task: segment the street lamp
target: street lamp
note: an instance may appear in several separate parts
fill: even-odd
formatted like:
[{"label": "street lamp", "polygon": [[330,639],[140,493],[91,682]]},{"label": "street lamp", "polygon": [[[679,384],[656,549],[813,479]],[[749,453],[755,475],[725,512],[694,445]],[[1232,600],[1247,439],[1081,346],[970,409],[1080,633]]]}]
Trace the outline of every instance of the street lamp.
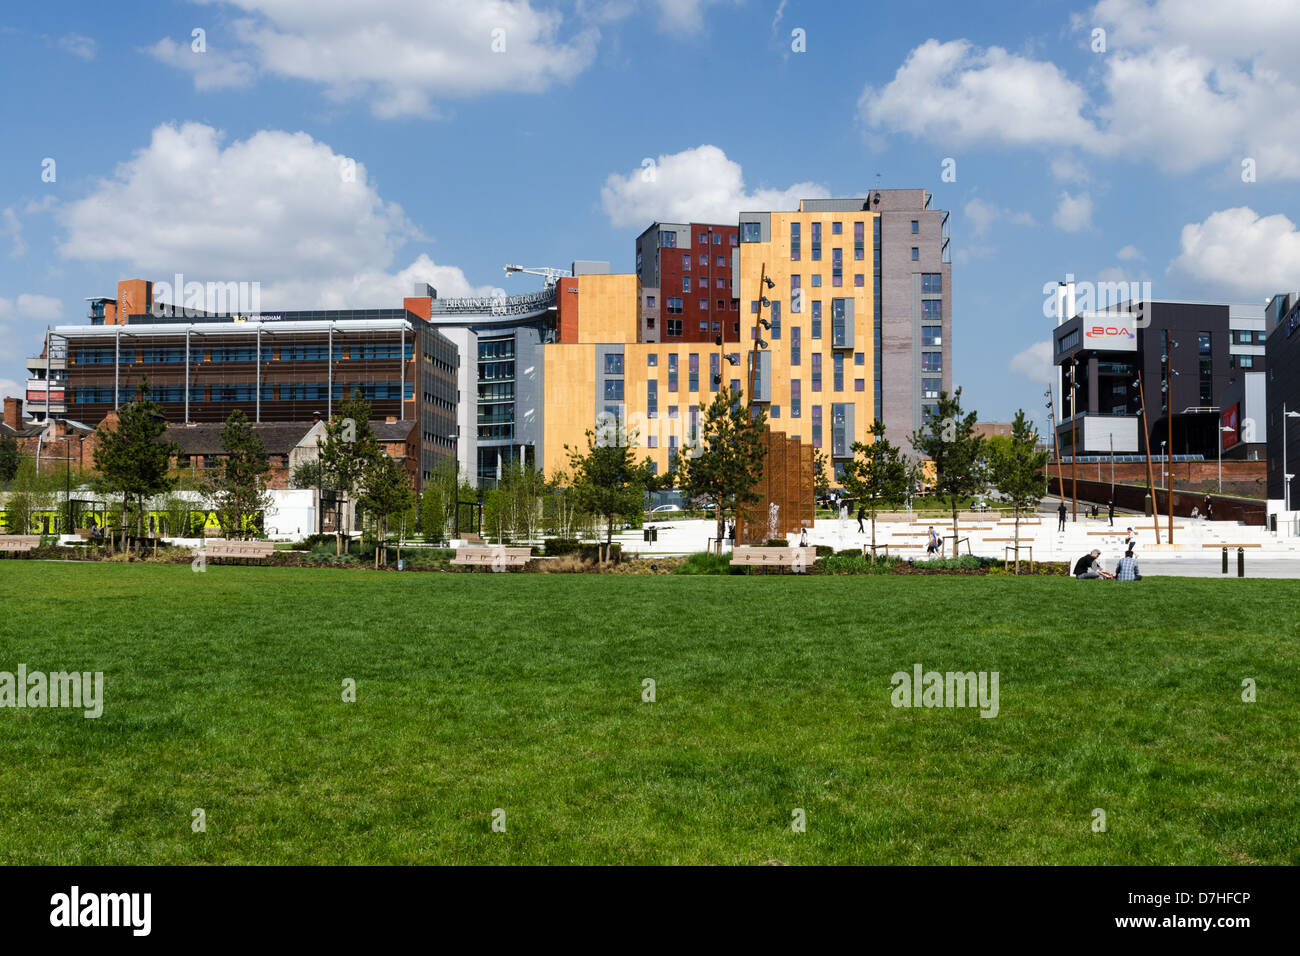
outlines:
[{"label": "street lamp", "polygon": [[1235,428],[1227,426],[1220,426],[1218,432],[1218,493],[1222,495],[1222,434],[1225,432],[1235,432]]},{"label": "street lamp", "polygon": [[1290,501],[1290,483],[1294,475],[1288,473],[1287,468],[1287,418],[1300,418],[1300,411],[1288,411],[1284,403],[1282,409],[1282,438],[1283,460],[1284,494],[1284,507],[1287,512],[1291,512]]}]

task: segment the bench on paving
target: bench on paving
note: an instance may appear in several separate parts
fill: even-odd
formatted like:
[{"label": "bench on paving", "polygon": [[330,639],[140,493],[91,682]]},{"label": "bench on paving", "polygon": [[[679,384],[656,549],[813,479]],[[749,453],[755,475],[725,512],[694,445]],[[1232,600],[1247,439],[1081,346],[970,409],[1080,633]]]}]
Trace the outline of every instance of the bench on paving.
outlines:
[{"label": "bench on paving", "polygon": [[525,547],[481,546],[459,547],[450,563],[456,565],[502,569],[513,567],[524,567],[532,557],[531,548]]},{"label": "bench on paving", "polygon": [[768,547],[752,546],[736,548],[732,553],[730,564],[747,566],[788,568],[800,574],[817,560],[816,549],[812,547]]},{"label": "bench on paving", "polygon": [[274,542],[259,540],[207,539],[203,548],[196,553],[201,555],[206,559],[235,559],[264,560],[274,553]]},{"label": "bench on paving", "polygon": [[0,552],[22,553],[32,551],[38,548],[41,540],[39,535],[0,535]]},{"label": "bench on paving", "polygon": [[1202,543],[1201,548],[1225,548],[1229,549],[1238,548],[1258,548],[1262,547],[1261,543],[1256,542],[1254,543]]}]

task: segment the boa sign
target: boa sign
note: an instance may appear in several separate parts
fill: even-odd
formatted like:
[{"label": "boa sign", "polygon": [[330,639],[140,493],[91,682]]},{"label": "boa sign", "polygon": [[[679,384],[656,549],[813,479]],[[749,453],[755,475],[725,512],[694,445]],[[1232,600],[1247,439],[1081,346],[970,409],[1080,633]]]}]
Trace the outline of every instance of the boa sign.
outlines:
[{"label": "boa sign", "polygon": [[[208,531],[221,532],[219,512],[211,510],[190,511],[185,514],[181,528],[173,530],[171,525],[175,516],[171,511],[147,511],[144,516],[143,527],[146,534],[179,537],[203,537]],[[11,534],[34,534],[51,535],[64,533],[65,512],[61,510],[42,510],[29,513],[28,527],[24,529],[13,527],[9,512],[0,510],[0,531]],[[76,528],[95,529],[108,533],[120,531],[120,511],[83,510],[76,516]],[[245,518],[241,533],[263,533],[263,513],[259,511]]]}]

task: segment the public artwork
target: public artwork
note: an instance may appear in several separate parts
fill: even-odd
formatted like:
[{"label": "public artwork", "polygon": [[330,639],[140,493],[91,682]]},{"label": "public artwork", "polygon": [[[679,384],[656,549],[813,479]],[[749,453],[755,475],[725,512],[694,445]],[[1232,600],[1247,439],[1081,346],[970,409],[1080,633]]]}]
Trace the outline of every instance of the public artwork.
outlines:
[{"label": "public artwork", "polygon": [[798,533],[801,529],[814,527],[814,449],[800,440],[769,429],[764,432],[763,442],[767,450],[763,477],[755,490],[761,495],[760,501],[741,507],[736,530],[738,545],[760,546],[770,539]]},{"label": "public artwork", "polygon": [[[147,536],[203,537],[208,530],[220,532],[221,528],[218,511],[213,510],[190,511],[186,515],[184,527],[176,531],[171,528],[173,516],[170,512],[156,510],[145,513],[143,527]],[[0,510],[0,533],[53,535],[64,533],[65,513],[62,509],[31,512],[27,530],[11,527],[9,512]],[[74,523],[77,529],[96,529],[107,532],[120,530],[120,511],[82,510],[75,515]],[[259,511],[244,518],[242,533],[261,532],[263,528],[263,514]]]}]

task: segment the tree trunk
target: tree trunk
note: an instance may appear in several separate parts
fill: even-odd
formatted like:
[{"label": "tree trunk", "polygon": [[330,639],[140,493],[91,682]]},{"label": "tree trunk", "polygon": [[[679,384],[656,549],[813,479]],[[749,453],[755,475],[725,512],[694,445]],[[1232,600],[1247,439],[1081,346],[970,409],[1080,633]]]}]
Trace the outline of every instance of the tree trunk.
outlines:
[{"label": "tree trunk", "polygon": [[1020,512],[1019,506],[1017,504],[1015,514],[1014,538],[1015,554],[1015,572],[1018,576],[1020,572],[1019,539],[1019,534]]},{"label": "tree trunk", "polygon": [[872,560],[874,563],[876,551],[876,510],[873,506],[871,513],[871,550]]},{"label": "tree trunk", "polygon": [[725,531],[725,519],[720,505],[716,510],[717,517],[715,533],[717,553],[723,553],[723,538]]},{"label": "tree trunk", "polygon": [[958,502],[956,498],[952,499],[953,532],[953,556],[955,559],[958,555]]}]

